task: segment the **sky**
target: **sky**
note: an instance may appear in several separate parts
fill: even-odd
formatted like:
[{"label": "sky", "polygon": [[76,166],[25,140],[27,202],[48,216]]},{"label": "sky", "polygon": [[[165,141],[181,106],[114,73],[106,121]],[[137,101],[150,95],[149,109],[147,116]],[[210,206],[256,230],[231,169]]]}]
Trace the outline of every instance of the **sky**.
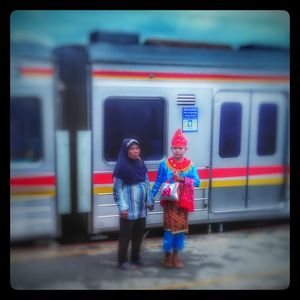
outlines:
[{"label": "sky", "polygon": [[141,43],[148,38],[160,38],[171,40],[195,41],[209,43],[228,44],[234,48],[246,44],[260,44],[290,48],[290,18],[288,12],[281,10],[249,10],[237,10],[229,11],[215,10],[211,11],[207,10],[114,10],[39,10],[32,11],[25,10],[16,10],[11,14],[10,21],[11,41],[29,41],[38,42],[51,47],[61,46],[67,43],[78,44],[87,44],[89,33],[96,30],[103,30],[139,33]]}]

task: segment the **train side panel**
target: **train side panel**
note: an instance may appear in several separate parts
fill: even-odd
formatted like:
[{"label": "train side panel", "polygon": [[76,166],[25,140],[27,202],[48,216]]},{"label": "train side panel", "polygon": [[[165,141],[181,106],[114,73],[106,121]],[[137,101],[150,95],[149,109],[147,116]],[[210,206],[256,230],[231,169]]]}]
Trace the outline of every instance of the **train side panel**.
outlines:
[{"label": "train side panel", "polygon": [[[94,182],[93,227],[94,231],[118,228],[118,211],[111,194],[111,175],[119,146],[115,145],[115,156],[110,162],[105,159],[105,150],[109,141],[105,136],[107,129],[106,118],[114,119],[109,127],[118,132],[122,131],[141,139],[153,129],[153,124],[145,122],[143,111],[144,99],[154,102],[162,98],[166,105],[164,109],[165,122],[160,125],[165,151],[159,154],[165,157],[171,155],[169,147],[172,133],[179,127],[183,129],[188,140],[188,155],[195,163],[202,183],[200,189],[195,190],[196,211],[190,215],[190,223],[204,223],[270,217],[287,217],[289,213],[287,207],[288,199],[284,197],[286,169],[285,154],[287,145],[285,140],[286,132],[288,97],[288,76],[270,76],[270,83],[266,83],[262,74],[251,75],[253,80],[242,82],[239,76],[223,83],[216,82],[225,75],[221,70],[218,76],[214,73],[216,81],[208,80],[205,84],[203,79],[196,82],[186,80],[185,76],[190,70],[176,69],[172,72],[170,66],[163,80],[152,80],[156,73],[164,72],[160,68],[148,70],[130,70],[130,66],[122,67],[122,71],[116,70],[116,65],[113,72],[104,71],[102,66],[96,66],[93,71],[92,99],[93,105],[93,140]],[[158,195],[156,199],[156,209],[148,214],[147,226],[162,226],[162,213]],[[105,110],[105,104],[118,100],[117,104],[125,107],[118,112],[118,120],[114,118],[113,111]],[[146,161],[150,171],[151,182],[155,180],[159,160],[155,161]],[[138,130],[126,131],[126,127],[130,127],[130,121],[141,126]],[[269,119],[274,124],[268,129],[264,128]],[[101,185],[101,177],[106,180],[107,186]],[[263,148],[273,147],[271,153]],[[136,102],[136,108],[132,109],[132,101]],[[117,74],[118,78],[111,78],[111,74]],[[171,77],[174,73],[177,78],[176,82]],[[129,74],[138,78],[128,79]],[[274,145],[268,145],[270,137]],[[104,121],[100,121],[100,110]],[[277,128],[272,133],[272,126]],[[155,112],[152,117],[155,123]],[[192,123],[189,128],[186,122]],[[125,122],[119,122],[123,117]],[[265,198],[265,192],[270,195]],[[144,117],[139,119],[138,114]],[[144,80],[139,80],[142,75]],[[198,73],[204,72],[200,69]],[[111,134],[110,138],[116,135]]]},{"label": "train side panel", "polygon": [[[198,88],[197,84],[174,81],[170,79],[162,81],[147,79],[142,80],[138,78],[128,80],[126,72],[119,72],[119,78],[113,79],[99,75],[103,67],[95,65],[93,71],[92,98],[93,166],[93,189],[94,193],[93,216],[93,224],[94,232],[118,228],[119,221],[117,207],[113,200],[112,193],[112,173],[122,138],[126,136],[134,136],[140,140],[142,145],[142,153],[148,167],[151,184],[155,181],[159,164],[164,157],[171,155],[170,144],[172,133],[178,128],[184,126],[186,136],[188,140],[188,156],[192,158],[202,179],[200,188],[195,190],[196,210],[190,217],[191,221],[207,220],[208,214],[207,207],[208,167],[210,158],[210,132],[212,101],[212,90],[206,87]],[[147,220],[147,226],[162,226],[162,209],[159,204],[159,194],[156,198],[155,210],[149,213]],[[191,129],[184,123],[192,113],[195,123]],[[113,149],[114,156],[109,162],[108,149]],[[118,132],[122,135],[117,137],[113,131]],[[105,134],[110,134],[108,139]],[[131,70],[132,73],[138,70]]]},{"label": "train side panel", "polygon": [[11,171],[10,184],[11,188],[10,199],[10,217],[11,241],[48,237],[56,237],[58,233],[58,225],[56,195],[55,149],[54,134],[54,72],[52,63],[19,57],[12,57],[11,64],[11,98],[10,102],[11,116]]},{"label": "train side panel", "polygon": [[[285,130],[283,124],[289,118],[283,112],[286,108],[280,104],[282,100],[288,103],[288,86],[289,82],[288,53],[279,51],[246,50],[248,51],[194,49],[148,46],[140,44],[122,44],[106,42],[101,39],[101,43],[89,46],[83,52],[75,47],[64,47],[60,53],[60,72],[67,80],[63,81],[69,94],[63,98],[72,106],[73,116],[65,115],[70,121],[73,143],[71,143],[72,161],[72,215],[81,218],[82,213],[92,217],[84,220],[88,222],[89,233],[95,234],[106,231],[118,230],[119,222],[118,210],[112,196],[112,174],[122,139],[126,137],[135,137],[142,143],[142,156],[147,163],[151,183],[153,184],[160,161],[171,154],[170,143],[172,133],[178,128],[182,128],[188,140],[189,149],[186,155],[194,161],[201,180],[201,187],[195,191],[196,211],[190,215],[190,223],[204,223],[251,219],[252,218],[288,216],[287,203],[280,194],[286,183],[286,155],[286,146],[282,135]],[[268,117],[275,121],[276,125],[274,153],[260,151],[256,156],[254,152],[257,147],[261,148],[261,144],[254,146],[256,135],[275,135],[271,130],[264,130],[265,126],[258,120]],[[147,220],[147,226],[162,226],[162,211],[157,194],[155,210],[149,213]],[[268,95],[267,104],[255,99],[261,94]],[[274,195],[275,199],[271,196],[267,199],[260,196],[267,192]],[[77,118],[84,120],[83,126],[77,124]],[[279,99],[281,94],[286,94],[285,98]],[[91,196],[88,188],[91,184]]]},{"label": "train side panel", "polygon": [[249,90],[222,90],[217,93],[214,100],[214,119],[212,165],[212,180],[210,198],[210,210],[209,219],[213,221],[250,219],[261,218],[288,217],[289,213],[288,204],[289,200],[286,196],[286,178],[288,166],[286,159],[287,143],[288,102],[288,86],[284,84],[274,87],[265,84],[260,86],[256,85]]}]

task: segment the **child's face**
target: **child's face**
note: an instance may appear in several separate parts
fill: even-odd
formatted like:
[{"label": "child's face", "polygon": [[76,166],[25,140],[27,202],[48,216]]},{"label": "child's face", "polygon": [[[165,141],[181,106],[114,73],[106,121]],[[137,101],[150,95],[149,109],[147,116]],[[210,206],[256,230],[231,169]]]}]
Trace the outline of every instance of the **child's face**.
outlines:
[{"label": "child's face", "polygon": [[175,159],[179,160],[180,159],[183,157],[187,149],[186,147],[171,147],[171,150]]}]

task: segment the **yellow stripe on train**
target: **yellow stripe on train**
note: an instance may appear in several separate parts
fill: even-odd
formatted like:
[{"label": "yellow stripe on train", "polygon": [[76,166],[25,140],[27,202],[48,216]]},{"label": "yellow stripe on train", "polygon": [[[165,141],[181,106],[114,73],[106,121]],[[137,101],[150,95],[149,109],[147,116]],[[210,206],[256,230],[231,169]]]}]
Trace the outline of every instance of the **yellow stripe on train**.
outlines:
[{"label": "yellow stripe on train", "polygon": [[[248,181],[248,185],[252,186],[259,185],[277,185],[284,184],[284,178],[280,177],[282,178],[261,178],[249,179]],[[242,186],[246,186],[248,180],[244,179],[239,179],[237,180],[213,180],[212,183],[212,187],[214,188],[225,187]],[[94,188],[94,195],[105,194],[112,194],[112,187],[111,185],[109,186],[98,186]],[[200,185],[200,189],[208,188],[208,181],[202,181]]]},{"label": "yellow stripe on train", "polygon": [[9,194],[13,197],[25,197],[23,196],[30,197],[35,197],[33,198],[42,197],[48,196],[49,197],[55,197],[56,195],[56,194],[55,190],[32,190],[30,191],[13,191]]},{"label": "yellow stripe on train", "polygon": [[[112,192],[112,185],[108,186],[100,186],[94,187],[94,195],[101,194],[112,194],[113,190]],[[201,190],[202,189],[205,188],[208,188],[208,181],[202,181],[200,185]],[[153,183],[150,183],[151,188],[153,185]]]},{"label": "yellow stripe on train", "polygon": [[282,177],[278,178],[273,178],[257,179],[251,179],[249,180],[248,185],[277,185],[284,184],[284,178]]},{"label": "yellow stripe on train", "polygon": [[[248,185],[252,186],[259,185],[276,185],[283,184],[284,182],[284,178],[280,177],[282,178],[262,178],[248,179]],[[220,187],[239,186],[244,186],[247,184],[247,180],[245,179],[241,179],[239,180],[223,180],[225,181],[217,180],[213,180],[212,183],[212,187]]]}]

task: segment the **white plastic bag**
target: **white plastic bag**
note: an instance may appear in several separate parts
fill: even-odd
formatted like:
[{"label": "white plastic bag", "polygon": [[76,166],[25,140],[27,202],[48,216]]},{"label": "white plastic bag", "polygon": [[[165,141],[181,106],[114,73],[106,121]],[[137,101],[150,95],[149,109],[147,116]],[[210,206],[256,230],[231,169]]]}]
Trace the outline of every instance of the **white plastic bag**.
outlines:
[{"label": "white plastic bag", "polygon": [[165,200],[178,201],[179,199],[179,193],[178,188],[179,186],[179,182],[169,183],[169,180],[162,185],[161,194],[161,200]]}]

